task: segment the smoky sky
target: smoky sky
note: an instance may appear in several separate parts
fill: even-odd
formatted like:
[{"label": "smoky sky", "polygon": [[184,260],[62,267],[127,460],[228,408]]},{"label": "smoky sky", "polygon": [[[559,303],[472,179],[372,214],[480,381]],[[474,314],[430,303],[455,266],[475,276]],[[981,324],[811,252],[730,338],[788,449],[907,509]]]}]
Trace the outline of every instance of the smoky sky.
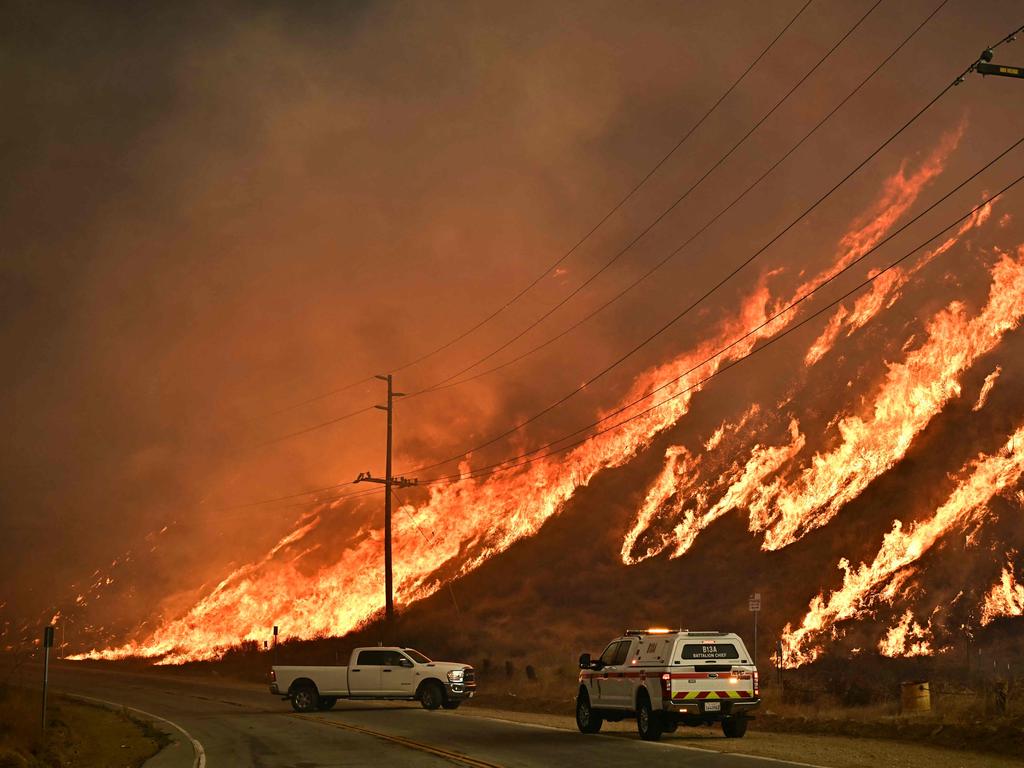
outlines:
[{"label": "smoky sky", "polygon": [[[290,440],[267,442],[381,400],[382,385],[370,382],[302,407],[282,409],[368,375],[391,370],[454,337],[503,304],[592,227],[685,132],[795,13],[798,2],[492,3],[247,3],[146,5],[5,2],[0,67],[5,116],[0,132],[0,350],[3,356],[0,488],[3,522],[1,600],[20,617],[65,604],[95,572],[130,551],[135,564],[112,615],[140,621],[154,604],[172,605],[261,551],[290,527],[302,508],[242,504],[383,471],[383,416],[376,410]],[[559,344],[495,375],[398,405],[396,413],[396,469],[446,457],[531,414],[614,359],[721,272],[722,265],[755,248],[920,107],[982,49],[1019,24],[1017,3],[951,1],[881,77],[747,200],[734,217],[649,282]],[[495,321],[424,363],[396,374],[396,388],[412,392],[462,368],[520,330],[604,262],[708,167],[866,11],[870,3],[818,0],[710,120],[604,228]],[[935,7],[936,3],[890,1],[697,193],[583,293],[494,363],[572,322],[675,246],[801,135]],[[769,255],[763,268],[814,269],[828,258],[836,238],[902,161],[918,159],[959,120],[969,127],[948,173],[958,180],[1019,134],[1024,110],[1017,81],[975,78],[962,86]],[[694,317],[523,435],[492,449],[491,459],[565,431],[615,402],[634,374],[685,345],[761,273],[755,269]],[[1003,56],[1024,61],[1024,48],[1008,45]]]}]

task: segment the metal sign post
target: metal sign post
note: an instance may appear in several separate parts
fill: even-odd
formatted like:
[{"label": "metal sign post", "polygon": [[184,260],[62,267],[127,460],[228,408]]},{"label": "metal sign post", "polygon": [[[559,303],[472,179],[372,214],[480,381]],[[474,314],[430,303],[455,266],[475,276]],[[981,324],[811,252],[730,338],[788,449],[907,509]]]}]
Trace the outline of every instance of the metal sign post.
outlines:
[{"label": "metal sign post", "polygon": [[748,598],[748,605],[750,612],[754,614],[753,651],[753,662],[756,666],[757,660],[758,630],[758,615],[761,609],[761,593],[755,592]]},{"label": "metal sign post", "polygon": [[44,628],[43,640],[44,660],[43,678],[42,699],[42,712],[41,729],[45,737],[46,723],[47,693],[48,683],[49,661],[49,651],[54,643],[54,626],[48,626]]},{"label": "metal sign post", "polygon": [[277,625],[273,625],[273,641],[274,661],[274,665],[277,666],[278,664],[278,642],[279,628]]}]

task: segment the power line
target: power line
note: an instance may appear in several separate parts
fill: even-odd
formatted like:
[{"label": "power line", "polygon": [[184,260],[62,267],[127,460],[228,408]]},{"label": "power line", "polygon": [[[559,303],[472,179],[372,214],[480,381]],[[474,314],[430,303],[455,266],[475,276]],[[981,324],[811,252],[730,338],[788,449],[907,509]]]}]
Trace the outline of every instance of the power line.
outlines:
[{"label": "power line", "polygon": [[[481,477],[525,465],[564,451],[625,425],[694,390],[738,364],[767,348],[832,309],[912,256],[941,236],[991,204],[1023,180],[1023,174],[901,256],[845,293],[750,351],[670,396],[608,427],[556,448],[559,444],[604,423],[638,405],[708,364],[793,310],[827,285],[835,281],[940,205],[998,162],[1024,142],[1023,136],[884,239],[837,272],[826,278],[756,326],[679,375],[663,383],[643,396],[619,407],[605,416],[574,431],[517,456],[464,473],[453,474],[428,479],[418,483],[425,486],[446,483],[462,479]],[[541,451],[547,452],[534,456]]]},{"label": "power line", "polygon": [[[779,166],[789,158],[832,117],[913,38],[950,0],[943,0],[925,18],[888,56],[809,131],[783,155],[727,205],[698,229],[678,247],[656,263],[625,288],[564,330],[540,344],[530,348],[502,364],[457,381],[452,381],[503,351],[539,325],[597,278],[605,269],[630,250],[654,227],[690,195],[692,191],[718,168],[762,125],[766,122],[795,91],[809,79],[883,1],[878,0],[858,19],[856,24],[820,57],[817,62],[795,85],[776,101],[770,110],[747,132],[704,174],[686,189],[685,193],[642,230],[626,247],[619,251],[583,283],[516,335],[468,366],[434,384],[409,393],[410,398],[460,385],[499,371],[547,347],[570,333],[625,296],[674,258],[738,203]],[[373,405],[275,437],[257,445],[260,447],[280,442],[325,428],[373,410]]]},{"label": "power line", "polygon": [[[418,364],[453,346],[496,318],[517,302],[581,247],[651,179],[655,174],[687,141],[747,76],[803,14],[814,0],[807,0],[782,29],[727,89],[686,132],[667,153],[663,155],[651,169],[569,249],[563,253],[515,295],[474,325],[442,344],[404,364],[390,369],[391,374],[396,373]],[[372,375],[275,411],[269,415],[275,415],[295,409],[332,396],[373,380]],[[319,426],[325,426],[336,421],[331,421]]]},{"label": "power line", "polygon": [[[873,77],[897,54],[922,27],[930,21],[932,17],[941,10],[948,0],[943,0],[917,28],[865,78],[860,82],[856,88],[823,118],[816,125],[810,132],[803,137],[800,141],[742,193],[729,204],[726,208],[721,211],[692,237],[685,242],[676,250],[619,295],[622,295],[648,276],[698,235],[705,230],[741,199],[759,182],[770,173],[829,119]],[[941,98],[948,91],[951,86],[947,86],[941,92],[884,142],[839,182],[821,197],[809,208],[777,234],[757,252],[709,292],[705,297],[722,285],[735,274],[782,236],[799,221],[810,213],[815,208],[887,146]],[[505,433],[480,446],[465,450],[456,456],[451,457],[443,461],[418,467],[412,471],[417,472],[438,467],[464,457],[466,453],[478,450],[510,434],[544,413],[536,416]],[[257,506],[262,504],[299,498],[340,488],[348,483],[340,483],[334,485],[318,488],[261,501],[241,506]],[[1010,42],[1024,30],[1023,26],[989,48],[993,50],[1006,42]],[[970,73],[976,65],[977,61],[970,66],[952,83],[957,84],[962,81],[964,76]],[[600,307],[575,325],[563,332],[557,339],[591,317],[604,307]],[[503,367],[516,361],[512,360],[494,369]],[[599,376],[611,369],[609,368],[597,375]],[[694,305],[691,305],[684,313],[692,309]],[[564,400],[572,396],[575,392],[562,399]],[[545,412],[552,409],[554,405],[548,407]],[[556,339],[552,339],[544,344],[548,344]],[[489,372],[484,372],[478,375],[484,375]],[[632,352],[621,359],[629,356]]]},{"label": "power line", "polygon": [[545,341],[500,364],[462,379],[445,382],[411,394],[411,397],[453,387],[482,377],[506,368],[547,347],[564,337],[615,303],[665,265],[708,229],[730,210],[796,151],[854,96],[893,58],[903,49],[906,45],[950,0],[942,0],[926,18],[849,93],[809,131],[784,154],[728,204],[689,237],[679,246],[619,292],[574,323]]},{"label": "power line", "polygon": [[[838,305],[983,208],[1024,180],[1022,175],[911,250],[839,297],[777,335],[767,339],[764,343],[676,393],[610,426],[592,433],[581,439],[533,457],[536,452],[545,450],[592,428],[640,403],[712,361],[793,309],[822,287],[847,271],[865,256],[858,259],[799,298],[707,359],[675,378],[663,384],[643,397],[619,408],[610,414],[576,431],[519,456],[465,473],[443,476],[422,481],[421,485],[447,483],[456,480],[479,477],[529,464],[572,448],[600,435],[614,430],[702,386],[707,382],[772,345]],[[999,156],[1001,157],[1024,141],[1023,137]]]},{"label": "power line", "polygon": [[708,299],[813,211],[884,149],[936,103],[966,75],[977,64],[976,60],[943,89],[912,117],[810,206],[777,233],[745,260],[714,285],[658,329],[617,359],[572,390],[533,415],[505,431],[492,437],[486,441],[441,461],[417,467],[408,472],[423,472],[461,459],[468,453],[474,453],[495,443],[513,434],[557,408],[613,370],[664,333],[694,309]]},{"label": "power line", "polygon": [[884,0],[877,0],[858,20],[779,100],[723,155],[696,181],[692,184],[653,220],[597,270],[566,296],[512,337],[478,360],[442,380],[432,387],[427,387],[424,391],[439,388],[497,355],[527,334],[581,292],[629,251],[695,191],[708,177],[731,157],[761,125],[771,117],[807,79],[811,77],[820,67],[860,26]]},{"label": "power line", "polygon": [[[819,59],[750,129],[723,155],[666,208],[608,260],[565,296],[510,338],[480,358],[434,384],[410,393],[408,397],[414,397],[460,383],[453,380],[499,354],[524,336],[569,302],[627,253],[684,201],[713,173],[731,157],[831,56],[863,23],[884,0],[877,0]],[[810,3],[809,1],[775,39],[677,144],[629,195],[621,201],[619,207],[676,151],[732,91],[780,38]],[[331,426],[372,409],[370,406],[273,438],[260,446],[269,445]],[[791,154],[792,149],[746,191],[748,191]],[[666,262],[682,250],[685,244],[671,253],[662,263]],[[712,224],[714,219],[692,236],[690,241]],[[521,356],[517,360],[543,347],[547,343]],[[616,211],[617,207],[603,219],[601,224]],[[628,292],[628,288],[612,301]],[[596,227],[577,246],[595,231]],[[584,321],[597,313],[593,312]]]}]

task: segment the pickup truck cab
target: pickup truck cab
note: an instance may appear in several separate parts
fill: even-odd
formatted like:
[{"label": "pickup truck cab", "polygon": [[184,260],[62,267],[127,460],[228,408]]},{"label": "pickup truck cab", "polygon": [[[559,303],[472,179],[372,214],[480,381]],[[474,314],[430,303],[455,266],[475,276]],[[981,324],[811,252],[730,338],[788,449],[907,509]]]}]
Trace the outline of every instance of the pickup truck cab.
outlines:
[{"label": "pickup truck cab", "polygon": [[467,664],[433,661],[415,649],[398,647],[366,647],[353,649],[348,666],[273,666],[271,672],[270,693],[291,701],[293,708],[299,712],[331,709],[339,699],[419,700],[425,709],[432,710],[439,708],[454,709],[474,695],[476,686],[474,669]]},{"label": "pickup truck cab", "polygon": [[616,721],[635,716],[639,734],[644,740],[658,740],[664,732],[673,732],[681,724],[692,726],[720,723],[725,737],[738,738],[745,734],[750,711],[760,704],[758,672],[743,642],[737,634],[706,631],[674,631],[663,629],[630,630],[610,643],[598,659],[594,660],[586,652],[580,656],[576,714],[578,729],[585,733],[598,733],[604,720]]}]

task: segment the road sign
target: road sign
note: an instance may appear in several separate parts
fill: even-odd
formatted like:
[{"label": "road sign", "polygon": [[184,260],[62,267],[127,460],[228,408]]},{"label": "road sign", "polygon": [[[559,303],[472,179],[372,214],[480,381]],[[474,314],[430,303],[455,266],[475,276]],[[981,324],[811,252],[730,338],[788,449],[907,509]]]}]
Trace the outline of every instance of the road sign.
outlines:
[{"label": "road sign", "polygon": [[761,610],[761,593],[753,593],[748,599],[748,607],[751,612],[757,612]]},{"label": "road sign", "polygon": [[46,724],[47,696],[49,665],[49,649],[54,645],[54,628],[51,624],[44,628],[43,640],[44,658],[43,676],[42,697],[41,730],[45,736]]}]

